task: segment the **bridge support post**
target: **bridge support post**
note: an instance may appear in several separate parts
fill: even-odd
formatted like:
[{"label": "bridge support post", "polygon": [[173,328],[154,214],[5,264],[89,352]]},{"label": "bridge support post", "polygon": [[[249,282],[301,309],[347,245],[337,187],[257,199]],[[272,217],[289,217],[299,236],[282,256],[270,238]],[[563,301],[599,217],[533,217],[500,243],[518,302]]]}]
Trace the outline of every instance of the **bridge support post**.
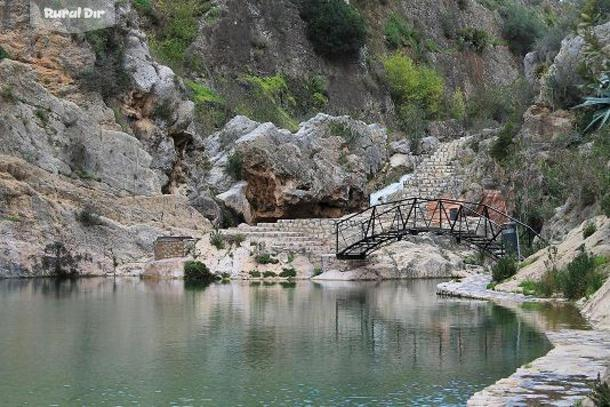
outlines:
[{"label": "bridge support post", "polygon": [[516,256],[519,261],[521,258],[520,245],[517,227],[517,224],[513,222],[503,225],[502,234],[502,238],[505,249],[507,254]]}]

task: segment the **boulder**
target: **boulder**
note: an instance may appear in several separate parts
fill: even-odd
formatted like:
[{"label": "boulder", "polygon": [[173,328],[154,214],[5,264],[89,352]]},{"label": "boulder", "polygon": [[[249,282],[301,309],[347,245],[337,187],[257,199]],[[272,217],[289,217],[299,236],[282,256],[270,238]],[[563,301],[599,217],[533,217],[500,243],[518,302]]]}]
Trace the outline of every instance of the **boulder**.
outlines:
[{"label": "boulder", "polygon": [[246,223],[250,223],[253,221],[251,208],[246,196],[246,192],[248,184],[244,181],[237,183],[227,191],[217,196],[217,198],[221,201],[228,207],[232,209],[237,213],[242,215]]},{"label": "boulder", "polygon": [[540,84],[539,68],[541,63],[538,53],[539,52],[533,51],[526,54],[524,58],[523,64],[524,68],[524,75],[529,85],[537,89],[539,88]]},{"label": "boulder", "polygon": [[411,154],[410,141],[406,139],[400,139],[402,140],[395,141],[390,144],[389,154]]},{"label": "boulder", "polygon": [[394,243],[371,255],[365,262],[354,267],[353,262],[341,262],[332,265],[319,276],[314,277],[314,280],[370,280],[424,278],[442,278],[463,277],[469,273],[469,268],[464,262],[464,257],[474,254],[468,247],[455,244],[451,239],[422,234],[416,237],[410,237],[402,241]]},{"label": "boulder", "polygon": [[403,167],[407,171],[412,171],[415,166],[415,161],[413,156],[409,154],[395,154],[390,157],[390,168]]},{"label": "boulder", "polygon": [[[381,170],[388,158],[386,147],[387,135],[385,130],[377,125],[370,125],[345,117],[336,117],[320,114],[310,120],[301,124],[299,130],[294,134],[268,123],[259,124],[239,115],[228,123],[223,130],[213,135],[205,144],[212,166],[204,178],[209,187],[222,192],[217,196],[251,222],[284,218],[321,217],[337,217],[360,209],[368,204],[368,179]],[[235,186],[235,179],[227,170],[229,161],[237,157],[244,183]],[[198,182],[193,177],[191,182]]]},{"label": "boulder", "polygon": [[574,113],[566,110],[553,110],[546,106],[534,104],[525,113],[523,117],[523,124],[520,133],[520,137],[529,145],[534,145],[548,143],[555,141],[562,137],[566,137],[570,135],[573,130],[575,119]]},{"label": "boulder", "polygon": [[422,138],[419,144],[419,153],[426,154],[433,154],[440,145],[441,143],[439,139],[433,136],[429,136]]}]

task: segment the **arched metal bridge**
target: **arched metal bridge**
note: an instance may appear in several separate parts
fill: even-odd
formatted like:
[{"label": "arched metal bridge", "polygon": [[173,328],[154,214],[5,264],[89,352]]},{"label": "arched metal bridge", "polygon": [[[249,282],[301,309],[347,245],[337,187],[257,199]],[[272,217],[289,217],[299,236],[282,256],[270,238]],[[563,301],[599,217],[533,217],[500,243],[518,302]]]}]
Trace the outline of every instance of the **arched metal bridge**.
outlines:
[{"label": "arched metal bridge", "polygon": [[364,259],[371,253],[391,243],[402,240],[405,236],[428,232],[451,235],[460,243],[465,243],[475,247],[495,258],[511,255],[522,259],[522,243],[531,248],[535,238],[544,241],[531,227],[499,210],[484,204],[450,199],[438,199],[410,198],[376,205],[336,222],[336,254],[338,259]]}]

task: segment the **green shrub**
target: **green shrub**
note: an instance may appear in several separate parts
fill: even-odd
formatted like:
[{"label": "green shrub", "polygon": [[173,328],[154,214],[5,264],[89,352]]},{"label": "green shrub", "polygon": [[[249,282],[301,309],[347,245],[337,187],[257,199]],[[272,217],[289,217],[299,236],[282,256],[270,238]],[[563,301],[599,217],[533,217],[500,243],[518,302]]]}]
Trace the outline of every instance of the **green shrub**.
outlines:
[{"label": "green shrub", "polygon": [[480,266],[484,264],[485,260],[485,253],[481,251],[479,251],[479,252],[473,255],[469,255],[464,258],[464,264],[471,265],[476,265]]},{"label": "green shrub", "polygon": [[466,113],[466,104],[464,94],[461,89],[462,88],[457,88],[453,93],[450,100],[450,104],[449,109],[450,115],[453,119],[460,120],[464,120]]},{"label": "green shrub", "polygon": [[264,77],[260,77],[252,75],[246,75],[240,79],[247,91],[246,97],[237,104],[236,109],[239,113],[243,114],[257,121],[264,122],[271,122],[280,127],[295,131],[298,127],[298,123],[291,113],[296,107],[297,103],[291,92],[285,77],[281,74]]},{"label": "green shrub", "polygon": [[242,156],[240,152],[236,151],[231,155],[228,158],[225,169],[228,174],[235,179],[239,180],[243,179],[243,160]]},{"label": "green shrub", "polygon": [[409,104],[404,104],[399,107],[397,114],[398,123],[403,132],[408,135],[408,138],[410,142],[410,147],[413,152],[417,153],[420,147],[420,142],[423,137],[425,137],[427,125],[426,112],[420,106]]},{"label": "green shrub", "polygon": [[591,222],[588,222],[583,229],[583,238],[586,239],[592,235],[597,231],[597,227],[595,223]]},{"label": "green shrub", "polygon": [[504,162],[510,156],[513,144],[513,138],[516,133],[515,125],[511,122],[508,122],[503,128],[500,132],[496,140],[492,145],[490,150],[490,154],[492,158],[499,162]]},{"label": "green shrub", "polygon": [[83,225],[87,227],[99,225],[103,224],[101,217],[96,213],[95,209],[89,206],[87,206],[78,212],[76,216],[77,220]]},{"label": "green shrub", "polygon": [[497,263],[493,265],[492,270],[492,275],[493,281],[500,282],[505,280],[513,276],[517,273],[518,269],[518,263],[514,257],[506,256],[497,261]]},{"label": "green shrub", "polygon": [[246,237],[242,234],[232,234],[230,235],[224,235],[224,239],[230,246],[234,245],[238,247],[240,247],[243,242],[245,241]]},{"label": "green shrub", "polygon": [[277,277],[277,274],[271,271],[268,271],[268,270],[263,273],[263,277],[268,278],[273,278]]},{"label": "green shrub", "polygon": [[469,27],[459,31],[457,34],[459,44],[464,48],[469,48],[473,50],[478,53],[481,53],[490,46],[492,45],[492,40],[488,33],[482,30],[474,28]]},{"label": "green shrub", "polygon": [[322,274],[322,269],[319,267],[315,267],[314,269],[313,276],[317,276]]},{"label": "green shrub", "polygon": [[315,49],[318,53],[328,56],[339,56],[352,55],[358,52],[365,42],[367,31],[364,19],[356,9],[342,0],[305,0],[301,14],[307,25],[307,34]]},{"label": "green shrub", "polygon": [[156,10],[160,20],[158,24],[156,24],[157,32],[150,40],[151,48],[156,55],[160,60],[176,70],[179,70],[185,62],[186,50],[197,36],[199,28],[199,23],[198,18],[212,7],[211,1],[189,0],[175,0],[173,1],[159,1],[155,2]]},{"label": "green shrub", "polygon": [[602,382],[599,373],[597,379],[593,385],[593,389],[592,393],[589,397],[593,402],[595,406],[600,407],[610,407],[610,385],[606,382]]},{"label": "green shrub", "polygon": [[589,25],[594,25],[602,23],[607,22],[610,15],[610,0],[585,0],[582,4],[580,19],[580,22]]},{"label": "green shrub", "polygon": [[521,116],[530,105],[533,96],[532,87],[528,84],[526,80],[520,79],[511,84],[503,86],[487,86],[477,88],[468,101],[467,111],[468,125],[472,127],[475,123],[487,127],[498,127],[494,122],[502,124],[510,120],[517,122],[521,122]]},{"label": "green shrub", "polygon": [[292,278],[296,277],[297,273],[295,269],[293,268],[283,268],[283,271],[278,275],[283,278]]},{"label": "green shrub", "polygon": [[603,272],[596,267],[595,258],[589,255],[586,251],[582,251],[564,270],[561,270],[558,276],[559,285],[565,297],[572,300],[576,300],[594,294],[603,284],[605,276]]},{"label": "green shrub", "polygon": [[136,10],[143,15],[147,16],[152,17],[154,13],[153,7],[150,0],[133,0],[133,4]]},{"label": "green shrub", "polygon": [[114,28],[105,29],[87,32],[85,38],[92,48],[96,57],[95,63],[93,68],[85,71],[80,75],[80,82],[82,87],[88,91],[94,91],[100,93],[105,100],[115,97],[129,88],[130,82],[130,77],[123,67],[124,51],[125,47],[124,42],[124,36]]},{"label": "green shrub", "polygon": [[216,279],[215,275],[210,272],[207,266],[203,263],[199,261],[187,261],[184,265],[184,276],[185,280],[189,281],[206,282],[210,282]]},{"label": "green shrub", "polygon": [[538,291],[537,288],[537,282],[536,282],[532,280],[525,280],[518,286],[522,288],[523,294],[528,295],[537,295]]},{"label": "green shrub", "polygon": [[253,278],[257,278],[261,277],[261,273],[257,270],[253,270],[249,272],[249,275]]},{"label": "green shrub", "polygon": [[211,233],[209,238],[210,244],[212,244],[217,250],[221,250],[225,248],[225,239],[223,235],[218,231],[215,231]]},{"label": "green shrub", "polygon": [[394,49],[406,46],[413,48],[417,48],[420,38],[419,33],[400,15],[396,13],[391,13],[384,27],[384,34],[389,46]]},{"label": "green shrub", "polygon": [[350,145],[356,141],[359,136],[359,134],[350,127],[350,126],[340,122],[329,122],[329,128],[331,136],[335,137],[339,137],[344,140],[345,144]]},{"label": "green shrub", "polygon": [[34,113],[36,117],[40,120],[42,125],[46,127],[49,121],[49,112],[43,109],[39,108],[37,109],[36,109]]},{"label": "green shrub", "polygon": [[408,57],[398,52],[385,59],[384,65],[387,81],[393,98],[396,105],[400,106],[410,104],[419,106],[423,109],[430,115],[436,114],[439,110],[444,92],[444,79],[434,70],[424,66],[418,66]]},{"label": "green shrub", "polygon": [[509,5],[502,9],[501,14],[503,18],[503,36],[508,42],[510,49],[517,55],[523,56],[529,52],[537,40],[542,37],[545,31],[545,26],[539,15],[533,10],[529,9],[525,6],[514,3],[510,3]]},{"label": "green shrub", "polygon": [[540,280],[536,282],[535,289],[536,295],[543,297],[551,297],[555,293],[561,290],[559,284],[558,274],[556,270],[551,269],[546,271],[543,276]]},{"label": "green shrub", "polygon": [[211,89],[201,84],[194,81],[187,80],[185,83],[191,93],[191,100],[197,105],[206,105],[221,104],[224,102],[222,97],[217,94]]},{"label": "green shrub", "polygon": [[9,57],[8,53],[0,46],[0,61],[2,61],[4,59],[8,59]]},{"label": "green shrub", "polygon": [[260,254],[255,257],[255,261],[259,264],[263,265],[270,264],[278,264],[279,260],[274,258],[269,254],[267,253],[263,253],[265,254]]},{"label": "green shrub", "polygon": [[4,99],[8,101],[13,101],[15,100],[15,96],[13,87],[10,85],[8,85],[1,88],[0,89],[0,96]]}]

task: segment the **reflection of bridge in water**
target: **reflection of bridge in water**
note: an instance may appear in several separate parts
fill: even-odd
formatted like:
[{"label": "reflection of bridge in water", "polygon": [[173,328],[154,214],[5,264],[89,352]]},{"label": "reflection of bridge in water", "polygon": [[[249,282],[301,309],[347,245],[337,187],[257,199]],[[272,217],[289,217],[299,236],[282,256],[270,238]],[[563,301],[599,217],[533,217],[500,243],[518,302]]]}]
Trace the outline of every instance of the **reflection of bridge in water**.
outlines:
[{"label": "reflection of bridge in water", "polygon": [[379,204],[337,222],[335,226],[337,259],[363,259],[373,252],[391,243],[402,240],[404,236],[428,232],[451,235],[460,243],[465,243],[475,247],[495,258],[500,258],[510,254],[521,259],[522,239],[527,247],[531,247],[535,238],[542,239],[532,228],[507,214],[485,204],[448,199],[435,199],[412,198],[403,200]]}]

